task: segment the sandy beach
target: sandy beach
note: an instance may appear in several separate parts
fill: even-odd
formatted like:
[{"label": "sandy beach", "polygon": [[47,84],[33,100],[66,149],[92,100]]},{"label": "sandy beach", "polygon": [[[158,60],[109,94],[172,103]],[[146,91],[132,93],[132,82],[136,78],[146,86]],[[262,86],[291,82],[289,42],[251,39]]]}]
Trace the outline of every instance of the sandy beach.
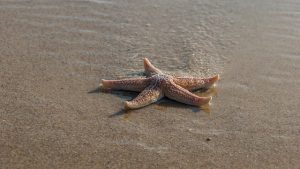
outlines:
[{"label": "sandy beach", "polygon": [[[0,2],[0,168],[6,169],[19,168],[65,168],[192,168],[235,169],[246,168],[256,169],[278,168],[299,169],[300,163],[300,2],[296,0],[226,0],[222,1],[212,0],[88,0],[12,0]],[[98,88],[101,79],[114,79],[143,76],[143,57],[148,58],[159,68],[170,74],[205,77],[220,74],[221,79],[216,88],[204,93],[214,95],[209,109],[203,110],[166,99],[141,109],[130,111],[123,111],[123,101],[133,99],[138,93],[122,91],[100,92]]]}]

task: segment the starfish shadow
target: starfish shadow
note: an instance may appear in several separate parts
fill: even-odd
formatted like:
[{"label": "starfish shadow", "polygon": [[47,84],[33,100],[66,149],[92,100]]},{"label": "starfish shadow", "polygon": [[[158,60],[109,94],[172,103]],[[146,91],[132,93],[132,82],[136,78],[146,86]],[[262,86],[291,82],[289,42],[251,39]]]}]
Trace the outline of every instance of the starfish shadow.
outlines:
[{"label": "starfish shadow", "polygon": [[[173,107],[181,109],[186,109],[186,108],[190,109],[195,113],[199,113],[197,112],[203,111],[203,110],[203,109],[198,107],[186,105],[169,99],[167,98],[163,98],[163,99],[157,102],[150,105],[148,106],[153,106],[154,108],[155,109],[163,111],[167,109],[169,107]],[[108,116],[109,118],[113,118],[119,116],[124,116],[124,118],[128,118],[132,113],[137,113],[139,109],[129,109],[131,110],[123,109],[118,110],[120,111],[115,112]],[[141,107],[140,109],[142,109]],[[206,111],[204,110],[206,112],[208,111]]]},{"label": "starfish shadow", "polygon": [[97,88],[92,90],[88,92],[88,94],[101,93],[102,91],[103,90],[99,87],[97,87]]},{"label": "starfish shadow", "polygon": [[[98,88],[89,91],[88,94],[106,93],[109,93],[121,98],[124,100],[131,100],[139,94],[138,92],[127,91],[119,90],[111,90],[103,89],[100,87],[96,87]],[[108,116],[110,117],[110,118],[123,115],[130,114],[132,112],[134,112],[134,110],[130,110],[120,109],[119,111],[115,112]]]},{"label": "starfish shadow", "polygon": [[122,109],[118,111],[113,113],[107,117],[112,118],[119,116],[124,116],[125,119],[127,119],[130,115],[131,114],[136,110],[130,110]]},{"label": "starfish shadow", "polygon": [[168,108],[169,107],[174,107],[180,109],[189,109],[193,111],[191,112],[198,113],[202,111],[207,112],[205,113],[209,113],[211,112],[210,108],[208,104],[206,105],[202,105],[201,107],[193,106],[178,102],[167,98],[163,98],[163,99],[159,101],[156,103],[157,107],[157,109],[162,110],[164,110]]},{"label": "starfish shadow", "polygon": [[[207,113],[211,113],[211,110],[209,105],[204,105],[200,107],[193,106],[184,104],[164,97],[160,100],[155,103],[152,104],[153,107],[154,105],[156,109],[161,110],[165,110],[169,107],[173,107],[181,109],[189,109],[193,111],[191,112],[197,113],[203,111]],[[131,100],[136,97],[139,93],[137,92],[118,90],[110,90],[102,89],[101,87],[97,87],[97,88],[88,92],[88,94],[103,93],[110,93],[123,99],[124,100]],[[202,89],[194,92],[198,95],[201,96],[213,96],[217,95],[217,91],[216,88],[211,88],[209,89]],[[138,111],[132,110],[120,109],[119,111],[115,112],[107,117],[111,118],[124,115],[126,119],[127,117],[128,119],[129,115]],[[140,109],[135,109],[138,110]]]}]

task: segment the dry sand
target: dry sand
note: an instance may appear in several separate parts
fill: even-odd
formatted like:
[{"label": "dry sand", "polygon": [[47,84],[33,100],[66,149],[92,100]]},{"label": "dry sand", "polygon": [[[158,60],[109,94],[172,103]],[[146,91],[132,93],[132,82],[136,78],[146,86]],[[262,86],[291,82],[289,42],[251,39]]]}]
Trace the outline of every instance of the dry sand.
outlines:
[{"label": "dry sand", "polygon": [[[129,0],[104,1],[100,0],[35,0],[29,1],[12,0],[0,2],[0,164],[1,168],[169,168],[300,168],[300,47],[300,2],[296,0],[255,0],[251,1],[241,0],[226,1],[208,0],[167,0],[163,1]],[[146,55],[156,66],[172,74],[207,76],[220,73],[222,79],[219,84],[212,103],[210,113],[168,100],[134,111],[125,113],[122,109],[122,101],[133,98],[137,93],[124,92],[102,93],[96,90],[101,78],[110,79],[138,76],[142,74],[142,59]]]}]

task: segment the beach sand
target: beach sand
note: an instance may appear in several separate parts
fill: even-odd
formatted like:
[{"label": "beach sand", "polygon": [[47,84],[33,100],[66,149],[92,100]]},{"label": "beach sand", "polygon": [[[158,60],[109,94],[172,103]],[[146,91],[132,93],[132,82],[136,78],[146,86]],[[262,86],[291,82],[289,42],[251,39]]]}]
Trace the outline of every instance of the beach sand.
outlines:
[{"label": "beach sand", "polygon": [[[119,0],[112,1],[100,0],[36,0],[28,1],[13,0],[0,2],[0,168],[171,168],[286,168],[295,169],[300,167],[300,40],[300,2],[296,0],[255,0],[251,1],[241,0],[226,1],[208,0],[171,0],[161,1],[131,0],[127,1]],[[109,92],[101,92],[97,89],[101,79],[116,79],[143,75],[143,57],[148,57],[157,67],[171,74],[198,76],[202,77],[220,74],[221,80],[216,88],[212,90],[213,98],[210,110],[202,110],[166,99],[141,109],[125,112],[123,108],[123,101],[132,99],[137,93],[119,91]]]}]

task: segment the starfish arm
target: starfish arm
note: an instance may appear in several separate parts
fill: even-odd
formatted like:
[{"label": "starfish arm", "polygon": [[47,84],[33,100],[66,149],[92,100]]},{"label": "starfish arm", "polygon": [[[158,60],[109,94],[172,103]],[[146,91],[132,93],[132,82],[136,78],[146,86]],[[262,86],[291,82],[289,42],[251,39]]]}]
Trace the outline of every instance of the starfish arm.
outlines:
[{"label": "starfish arm", "polygon": [[209,88],[214,84],[220,79],[219,75],[214,76],[209,78],[203,78],[185,77],[177,77],[173,79],[174,83],[175,83],[180,86],[190,91],[191,91],[203,88]]},{"label": "starfish arm", "polygon": [[150,83],[150,79],[146,78],[130,78],[130,79],[112,80],[106,80],[102,79],[102,88],[104,89],[121,90],[137,91],[138,92],[143,91]]},{"label": "starfish arm", "polygon": [[160,70],[152,65],[150,61],[146,58],[144,58],[144,67],[146,75],[149,76],[153,74],[157,74],[162,73],[161,70]]},{"label": "starfish arm", "polygon": [[192,93],[180,86],[176,84],[172,81],[171,81],[165,85],[164,89],[164,93],[168,98],[187,104],[196,106],[200,106],[209,103],[212,98],[213,97],[200,97]]},{"label": "starfish arm", "polygon": [[128,109],[137,109],[148,105],[152,103],[157,101],[158,100],[163,97],[162,91],[159,87],[152,85],[148,87],[135,98],[133,100],[129,101],[125,101],[125,108]]}]

